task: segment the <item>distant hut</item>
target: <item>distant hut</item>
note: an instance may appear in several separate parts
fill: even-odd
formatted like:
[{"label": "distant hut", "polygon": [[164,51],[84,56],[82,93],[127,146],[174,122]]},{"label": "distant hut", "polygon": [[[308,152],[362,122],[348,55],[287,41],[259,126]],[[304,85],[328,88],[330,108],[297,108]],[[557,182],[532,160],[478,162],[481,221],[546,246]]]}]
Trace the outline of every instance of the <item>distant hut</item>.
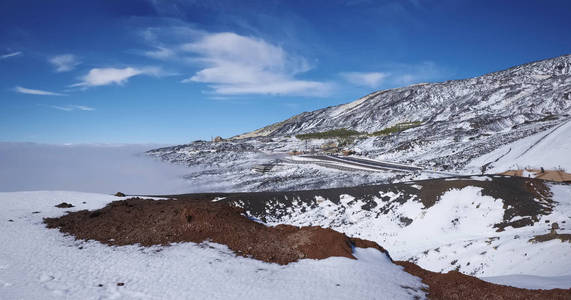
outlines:
[{"label": "distant hut", "polygon": [[333,142],[330,142],[322,144],[320,148],[324,152],[332,153],[339,152],[339,148],[337,143]]}]

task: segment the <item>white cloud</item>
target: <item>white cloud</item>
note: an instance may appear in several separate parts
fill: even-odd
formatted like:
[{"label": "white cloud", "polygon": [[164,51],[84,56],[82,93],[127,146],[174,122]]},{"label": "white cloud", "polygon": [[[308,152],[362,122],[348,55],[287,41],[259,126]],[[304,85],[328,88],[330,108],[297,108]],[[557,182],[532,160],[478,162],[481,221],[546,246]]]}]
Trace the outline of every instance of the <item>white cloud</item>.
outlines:
[{"label": "white cloud", "polygon": [[77,110],[82,111],[94,111],[95,109],[95,108],[87,106],[77,105],[69,105],[59,106],[53,105],[49,107],[59,110],[66,111],[73,111]]},{"label": "white cloud", "polygon": [[353,84],[363,86],[367,86],[373,88],[378,87],[389,75],[388,73],[374,72],[348,72],[340,74],[344,79]]},{"label": "white cloud", "polygon": [[[268,94],[315,96],[327,95],[333,86],[329,83],[310,80],[304,80],[297,78],[298,74],[309,71],[311,67],[305,58],[288,53],[281,47],[270,43],[262,39],[244,36],[229,32],[219,33],[208,33],[191,30],[186,36],[194,41],[170,47],[160,47],[153,51],[146,52],[147,56],[159,59],[172,58],[201,67],[193,75],[181,82],[185,83],[194,82],[207,84],[216,95]],[[157,41],[158,37],[153,32],[153,41]]]},{"label": "white cloud", "polygon": [[20,51],[16,51],[18,52],[9,53],[2,55],[0,55],[0,60],[3,59],[5,59],[16,56],[20,55],[23,53]]},{"label": "white cloud", "polygon": [[162,47],[158,47],[154,50],[144,51],[144,55],[153,58],[163,60],[175,57],[176,55],[175,51],[172,50],[168,48]]},{"label": "white cloud", "polygon": [[81,82],[71,85],[71,87],[84,87],[84,88],[97,86],[101,86],[113,84],[121,85],[127,82],[129,78],[140,75],[160,76],[165,74],[160,68],[154,67],[138,68],[126,67],[124,68],[93,68],[83,77]]},{"label": "white cloud", "polygon": [[55,56],[49,59],[49,62],[56,68],[56,72],[65,72],[73,70],[76,66],[80,63],[74,55],[70,54],[65,54],[61,55]]},{"label": "white cloud", "polygon": [[331,90],[331,85],[320,82],[312,81],[290,80],[286,80],[284,81],[279,81],[261,85],[259,84],[245,84],[213,85],[211,86],[217,94],[226,95],[255,94],[271,94],[280,95],[291,94],[295,95],[318,96],[326,95]]},{"label": "white cloud", "polygon": [[38,95],[57,96],[65,96],[65,94],[64,94],[53,92],[43,90],[31,89],[26,88],[18,86],[16,86],[13,91],[24,94]]}]

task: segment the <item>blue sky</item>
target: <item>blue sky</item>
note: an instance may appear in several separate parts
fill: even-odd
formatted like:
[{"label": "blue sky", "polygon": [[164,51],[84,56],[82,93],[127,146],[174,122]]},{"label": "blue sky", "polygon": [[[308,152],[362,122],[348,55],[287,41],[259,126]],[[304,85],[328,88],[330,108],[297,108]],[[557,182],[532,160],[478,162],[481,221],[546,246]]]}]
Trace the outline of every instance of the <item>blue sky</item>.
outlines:
[{"label": "blue sky", "polygon": [[471,77],[507,68],[511,66],[570,53],[571,2],[566,0],[540,1],[498,1],[426,0],[374,1],[358,0],[336,1],[273,1],[269,0],[229,1],[154,0],[120,1],[18,1],[0,1],[0,141],[25,141],[49,143],[182,143],[219,135],[228,137],[280,121],[301,112],[352,101],[373,91],[421,82],[431,82]]}]

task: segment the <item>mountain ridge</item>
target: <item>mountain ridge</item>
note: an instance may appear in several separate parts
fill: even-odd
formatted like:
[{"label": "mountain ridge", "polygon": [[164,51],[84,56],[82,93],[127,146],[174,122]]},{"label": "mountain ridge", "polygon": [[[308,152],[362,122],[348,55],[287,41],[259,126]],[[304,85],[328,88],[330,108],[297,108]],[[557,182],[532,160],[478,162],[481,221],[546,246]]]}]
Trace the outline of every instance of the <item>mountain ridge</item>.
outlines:
[{"label": "mountain ridge", "polygon": [[[485,74],[477,77],[444,81],[435,83],[421,83],[408,86],[376,91],[348,103],[327,107],[308,112],[303,112],[280,122],[274,123],[256,130],[235,136],[230,139],[240,139],[253,137],[274,136],[281,136],[319,131],[342,128],[371,132],[401,121],[418,121],[409,119],[415,114],[409,114],[400,120],[390,115],[387,122],[367,123],[359,122],[359,118],[352,117],[350,113],[358,112],[359,108],[365,106],[367,110],[376,111],[382,108],[382,104],[399,104],[420,104],[416,95],[410,93],[429,93],[424,98],[432,98],[431,105],[436,105],[442,108],[443,104],[453,105],[470,93],[482,94],[472,98],[471,104],[476,104],[477,100],[486,100],[496,92],[509,88],[512,93],[505,95],[499,100],[515,101],[522,97],[529,102],[529,98],[537,97],[537,90],[542,89],[542,84],[557,80],[559,76],[564,76],[562,98],[569,100],[571,93],[567,80],[571,73],[571,53],[554,58],[545,59],[511,67],[507,69]],[[563,103],[557,99],[553,99],[555,107],[544,110],[546,113],[559,114],[569,109],[569,103]],[[538,111],[531,110],[533,116],[528,114],[522,122],[537,119]],[[432,111],[433,115],[419,114],[423,121],[430,122],[437,112]],[[318,120],[327,118],[343,119],[337,122]],[[369,115],[374,121],[382,118]],[[462,87],[466,91],[457,91],[458,87]],[[420,105],[418,110],[429,107]],[[529,91],[530,95],[520,94]]]}]

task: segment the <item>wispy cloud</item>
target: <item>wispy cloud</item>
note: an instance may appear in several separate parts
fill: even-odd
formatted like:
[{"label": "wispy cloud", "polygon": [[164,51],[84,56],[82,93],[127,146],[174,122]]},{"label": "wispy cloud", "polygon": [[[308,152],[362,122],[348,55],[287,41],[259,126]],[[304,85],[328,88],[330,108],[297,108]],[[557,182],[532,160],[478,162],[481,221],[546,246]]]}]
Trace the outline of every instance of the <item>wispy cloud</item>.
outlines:
[{"label": "wispy cloud", "polygon": [[81,82],[71,85],[71,87],[81,87],[85,88],[90,87],[101,86],[114,84],[121,85],[127,82],[129,78],[140,75],[161,76],[165,74],[160,68],[154,67],[139,68],[129,67],[123,68],[94,68],[81,78]]},{"label": "wispy cloud", "polygon": [[440,80],[450,74],[450,72],[437,65],[436,63],[430,61],[426,61],[416,64],[397,64],[393,66],[392,76],[391,80],[394,84],[403,86],[406,85],[423,82],[428,82],[436,80]]},{"label": "wispy cloud", "polygon": [[21,51],[17,51],[17,52],[8,53],[3,55],[0,55],[0,60],[5,59],[16,56],[21,55],[22,53]]},{"label": "wispy cloud", "polygon": [[49,107],[59,110],[68,112],[73,111],[94,111],[95,109],[95,108],[87,106],[79,105],[67,105],[61,106],[53,105]]},{"label": "wispy cloud", "polygon": [[348,82],[354,85],[361,86],[366,86],[374,88],[383,87],[395,87],[404,86],[417,83],[426,82],[430,82],[443,79],[449,76],[450,72],[444,69],[433,62],[429,61],[425,61],[417,64],[402,64],[396,63],[388,64],[381,68],[383,72],[352,72],[340,73],[341,76]]},{"label": "wispy cloud", "polygon": [[388,73],[376,72],[345,72],[340,74],[345,80],[352,84],[360,86],[365,86],[373,88],[379,87],[379,86],[389,75]]},{"label": "wispy cloud", "polygon": [[80,64],[80,63],[75,55],[69,54],[64,54],[62,55],[58,55],[50,58],[49,61],[56,69],[56,72],[65,72],[73,70],[76,66]]},{"label": "wispy cloud", "polygon": [[[249,36],[245,36],[230,32],[214,33],[174,27],[178,43],[167,46],[160,43],[161,31],[156,29],[144,31],[145,39],[161,46],[145,53],[146,56],[158,59],[173,59],[180,62],[200,67],[193,75],[183,80],[182,83],[202,83],[207,84],[213,94],[222,95],[268,94],[279,95],[322,96],[329,94],[333,84],[327,82],[299,79],[299,75],[312,69],[312,65],[303,57],[289,53],[284,49],[263,39]],[[170,37],[172,42],[173,33],[169,32]]]},{"label": "wispy cloud", "polygon": [[14,91],[22,94],[39,95],[48,96],[65,96],[65,94],[54,92],[42,90],[25,88],[20,86],[16,86],[14,89]]},{"label": "wispy cloud", "polygon": [[172,58],[176,56],[176,54],[174,50],[163,47],[157,47],[156,49],[147,51],[144,52],[144,55],[153,58],[162,60]]}]

